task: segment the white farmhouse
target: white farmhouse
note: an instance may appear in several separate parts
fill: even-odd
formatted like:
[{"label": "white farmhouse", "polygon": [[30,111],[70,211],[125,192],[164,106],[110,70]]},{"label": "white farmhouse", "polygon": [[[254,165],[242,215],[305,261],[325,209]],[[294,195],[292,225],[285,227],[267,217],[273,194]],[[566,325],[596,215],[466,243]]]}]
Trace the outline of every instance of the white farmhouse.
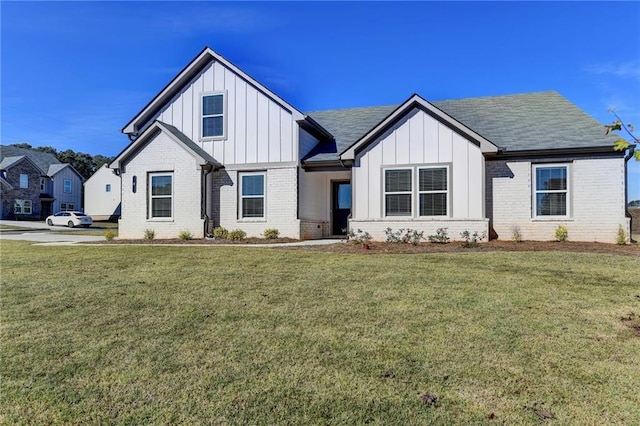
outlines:
[{"label": "white farmhouse", "polygon": [[370,232],[376,239],[385,239],[384,229],[412,228],[431,236],[444,226],[455,239],[463,230],[485,232],[495,238],[510,239],[515,226],[527,240],[551,240],[558,225],[566,226],[571,240],[614,242],[619,225],[629,232],[630,221],[625,212],[626,160],[624,153],[613,151],[613,137],[604,135],[604,127],[556,92],[546,92],[433,102],[414,94],[398,105],[302,113],[207,46],[121,130],[133,141],[110,165],[122,177],[122,212],[119,235],[126,238],[142,238],[145,229],[153,229],[158,238],[174,238],[183,230],[201,238],[217,226],[242,229],[252,236],[258,236],[267,228],[276,228],[286,237],[310,239],[344,234],[348,228]]},{"label": "white farmhouse", "polygon": [[105,164],[96,171],[84,184],[84,209],[86,214],[90,216],[95,220],[115,220],[120,216],[121,206],[121,178],[111,169]]}]

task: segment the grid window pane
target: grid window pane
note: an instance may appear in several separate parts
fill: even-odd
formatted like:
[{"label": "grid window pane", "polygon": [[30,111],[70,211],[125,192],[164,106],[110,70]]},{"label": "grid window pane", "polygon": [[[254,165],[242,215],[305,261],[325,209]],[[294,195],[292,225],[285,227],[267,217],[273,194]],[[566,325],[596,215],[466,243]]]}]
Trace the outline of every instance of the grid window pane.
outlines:
[{"label": "grid window pane", "polygon": [[420,194],[420,216],[447,216],[447,193],[430,193],[428,194]]},{"label": "grid window pane", "polygon": [[152,217],[171,217],[171,198],[152,198]]},{"label": "grid window pane", "polygon": [[385,211],[386,216],[406,216],[411,215],[411,194],[386,194]]},{"label": "grid window pane", "polygon": [[264,196],[264,175],[248,175],[242,177],[242,196]]},{"label": "grid window pane", "polygon": [[223,114],[223,95],[218,95],[203,96],[203,115],[214,115]]},{"label": "grid window pane", "polygon": [[403,170],[385,170],[385,192],[410,192],[412,189],[411,179],[412,180],[411,174],[411,170],[407,169]]},{"label": "grid window pane", "polygon": [[152,176],[152,196],[159,196],[168,195],[168,196],[172,195],[172,177],[168,175],[162,176]]},{"label": "grid window pane", "polygon": [[447,168],[430,168],[428,169],[419,169],[419,191],[447,191]]},{"label": "grid window pane", "polygon": [[203,137],[214,136],[222,136],[224,131],[223,126],[223,116],[216,116],[212,117],[203,117]]},{"label": "grid window pane", "polygon": [[567,190],[567,171],[566,167],[550,167],[546,168],[536,168],[536,190]]},{"label": "grid window pane", "polygon": [[566,206],[567,206],[566,200],[567,194],[563,192],[561,193],[540,193],[536,194],[537,215],[542,216],[566,216],[567,212]]},{"label": "grid window pane", "polygon": [[243,217],[248,218],[259,218],[264,216],[264,198],[242,198],[242,207]]}]

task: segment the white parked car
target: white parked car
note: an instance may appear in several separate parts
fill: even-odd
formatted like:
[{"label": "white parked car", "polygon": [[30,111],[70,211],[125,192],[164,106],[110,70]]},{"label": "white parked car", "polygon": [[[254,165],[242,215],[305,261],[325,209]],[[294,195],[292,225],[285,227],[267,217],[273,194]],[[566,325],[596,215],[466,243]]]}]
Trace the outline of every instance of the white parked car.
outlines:
[{"label": "white parked car", "polygon": [[47,217],[46,222],[48,226],[58,225],[67,226],[71,228],[78,226],[88,227],[93,223],[92,218],[81,212],[73,211],[63,211]]}]

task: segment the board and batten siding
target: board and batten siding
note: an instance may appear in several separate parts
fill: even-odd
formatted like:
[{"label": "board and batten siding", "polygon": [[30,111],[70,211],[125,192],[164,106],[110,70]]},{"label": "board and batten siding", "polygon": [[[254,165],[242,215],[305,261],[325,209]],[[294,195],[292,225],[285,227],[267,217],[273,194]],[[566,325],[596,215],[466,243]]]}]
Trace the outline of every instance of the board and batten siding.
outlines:
[{"label": "board and batten siding", "polygon": [[[69,167],[65,167],[52,176],[53,187],[53,196],[55,200],[53,204],[53,213],[61,211],[61,203],[74,203],[74,210],[81,211],[82,209],[82,179]],[[64,191],[64,180],[71,180],[71,193],[65,193]]]},{"label": "board and batten siding", "polygon": [[[354,198],[351,225],[352,229],[359,228],[372,234],[375,239],[384,239],[384,228],[409,228],[425,231],[425,236],[433,234],[438,227],[448,227],[451,238],[456,238],[460,232],[466,229],[479,232],[488,231],[488,221],[485,217],[484,208],[484,159],[481,148],[421,110],[416,108],[374,141],[362,152],[357,155],[353,173]],[[417,168],[421,166],[440,166],[447,166],[449,171],[448,180],[449,184],[448,217],[420,218],[415,213],[416,203]],[[397,168],[409,167],[414,169],[412,176],[414,214],[410,217],[384,217],[384,169]]]},{"label": "board and batten siding", "polygon": [[[488,161],[486,167],[488,214],[492,221],[492,225],[499,239],[511,239],[515,228],[519,231],[523,240],[554,240],[556,228],[561,225],[567,228],[570,241],[594,241],[612,243],[616,242],[618,227],[622,226],[628,236],[630,231],[630,221],[625,216],[625,175],[624,158],[539,158],[535,160],[510,161],[506,160]],[[569,176],[569,217],[565,219],[534,218],[533,205],[533,168],[535,164],[562,164],[568,166]]]},{"label": "board and batten siding", "polygon": [[[176,127],[190,139],[198,144],[219,162],[225,165],[236,164],[290,162],[298,160],[298,126],[293,117],[292,113],[221,63],[213,60],[198,74],[152,119],[143,128],[147,127],[156,119]],[[202,94],[223,93],[225,96],[224,137],[219,139],[202,139],[201,134],[201,110]]]}]

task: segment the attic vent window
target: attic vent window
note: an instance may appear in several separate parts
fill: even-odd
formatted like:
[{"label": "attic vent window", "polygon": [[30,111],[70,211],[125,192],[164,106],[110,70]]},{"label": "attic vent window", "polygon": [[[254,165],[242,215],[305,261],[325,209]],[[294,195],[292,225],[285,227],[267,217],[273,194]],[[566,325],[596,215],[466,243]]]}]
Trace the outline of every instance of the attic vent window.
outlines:
[{"label": "attic vent window", "polygon": [[224,136],[224,94],[220,93],[221,94],[215,94],[203,95],[202,100],[202,138],[220,138]]}]

